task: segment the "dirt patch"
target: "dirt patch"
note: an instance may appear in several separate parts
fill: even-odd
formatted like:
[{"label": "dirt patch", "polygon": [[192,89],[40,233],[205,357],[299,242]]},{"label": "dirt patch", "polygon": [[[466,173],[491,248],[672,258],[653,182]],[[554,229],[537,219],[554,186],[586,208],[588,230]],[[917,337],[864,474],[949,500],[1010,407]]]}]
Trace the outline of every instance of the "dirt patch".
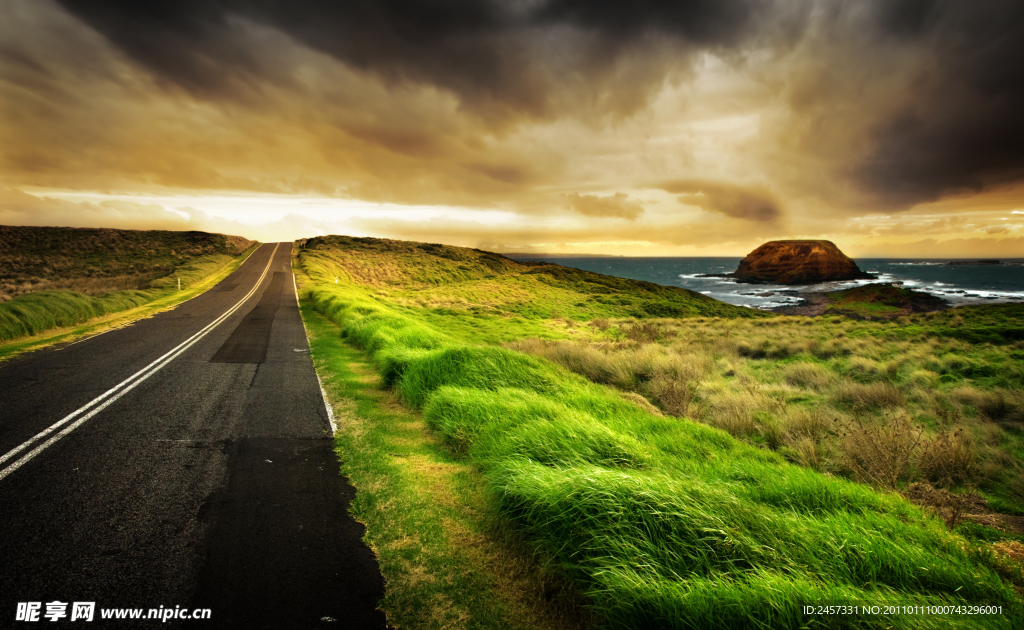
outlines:
[{"label": "dirt patch", "polygon": [[1024,517],[997,513],[992,512],[981,513],[968,515],[965,519],[972,522],[1019,535],[1024,535]]},{"label": "dirt patch", "polygon": [[820,315],[828,308],[830,301],[827,294],[814,292],[802,292],[798,296],[805,301],[796,305],[777,307],[769,310],[780,314],[791,315],[799,315],[813,317]]}]

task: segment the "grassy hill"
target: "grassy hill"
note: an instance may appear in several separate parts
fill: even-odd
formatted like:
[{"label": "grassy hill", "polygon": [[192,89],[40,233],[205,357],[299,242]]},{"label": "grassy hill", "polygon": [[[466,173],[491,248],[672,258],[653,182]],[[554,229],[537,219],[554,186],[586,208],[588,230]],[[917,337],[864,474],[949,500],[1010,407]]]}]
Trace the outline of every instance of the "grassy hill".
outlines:
[{"label": "grassy hill", "polygon": [[730,305],[686,289],[618,278],[543,262],[519,262],[491,252],[445,245],[341,236],[327,236],[310,239],[304,246],[304,265],[321,265],[321,273],[376,290],[398,304],[439,309],[447,308],[508,317],[541,318],[560,317],[575,320],[589,320],[596,317],[679,317],[708,316],[760,318],[771,316],[756,310]]},{"label": "grassy hill", "polygon": [[920,292],[886,283],[874,283],[828,294],[829,302],[823,314],[872,319],[889,319],[914,313],[934,312],[949,308],[949,304],[942,299],[924,292]]},{"label": "grassy hill", "polygon": [[153,280],[166,276],[185,263],[204,256],[217,255],[236,256],[254,243],[241,237],[201,232],[147,231],[83,228],[0,226],[0,303],[27,293],[48,290],[68,290],[87,295],[99,295],[119,290],[140,290],[148,288]]},{"label": "grassy hill", "polygon": [[16,339],[57,328],[80,324],[93,318],[138,307],[177,290],[179,277],[182,289],[187,289],[223,269],[254,246],[255,242],[240,237],[200,232],[140,231],[110,229],[0,226],[0,341]]},{"label": "grassy hill", "polygon": [[[1020,542],[995,531],[983,542],[898,494],[912,470],[894,470],[888,455],[907,451],[903,419],[885,424],[901,411],[939,410],[927,439],[962,456],[970,446],[1005,449],[1001,468],[989,470],[995,486],[1008,483],[1021,445],[1012,428],[1019,419],[1020,343],[994,332],[1013,327],[1014,313],[997,312],[880,322],[778,317],[716,302],[698,294],[544,264],[523,264],[486,252],[438,245],[342,237],[311,239],[297,257],[304,311],[312,330],[325,331],[321,315],[378,370],[380,386],[393,397],[377,407],[362,399],[357,407],[339,397],[339,453],[359,493],[354,505],[381,560],[390,589],[383,605],[394,623],[415,627],[431,625],[414,602],[436,596],[440,586],[421,580],[435,546],[464,544],[462,529],[437,511],[454,506],[459,492],[433,492],[446,498],[438,508],[419,504],[394,478],[427,480],[435,490],[442,483],[429,471],[457,465],[470,467],[453,487],[475,484],[479,503],[464,508],[490,524],[481,531],[522,540],[529,555],[578,594],[599,625],[612,628],[1019,627],[1024,610],[1013,585],[1024,586],[1020,565],[1011,558]],[[329,392],[363,391],[367,376],[343,375],[359,362],[317,332],[313,356],[324,371]],[[1003,606],[984,617],[937,611],[806,615],[804,605]],[[870,457],[839,459],[832,469],[800,461],[801,454],[828,448],[845,440]],[[945,420],[983,425],[983,445],[943,432]],[[458,462],[410,455],[415,444],[440,440]],[[991,332],[997,343],[975,348],[949,333],[963,328]],[[489,599],[466,593],[453,576],[444,594],[456,603]],[[850,423],[839,427],[815,408],[834,405]],[[976,381],[966,364],[1004,367]],[[397,432],[422,420],[425,433]],[[914,398],[931,388],[943,388],[938,398]],[[395,422],[400,407],[410,419]]]}]

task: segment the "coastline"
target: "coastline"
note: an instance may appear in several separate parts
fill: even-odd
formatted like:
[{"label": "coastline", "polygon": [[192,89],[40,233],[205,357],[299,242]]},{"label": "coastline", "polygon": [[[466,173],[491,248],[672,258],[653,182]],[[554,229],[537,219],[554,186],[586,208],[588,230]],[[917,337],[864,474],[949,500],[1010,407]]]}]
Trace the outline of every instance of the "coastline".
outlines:
[{"label": "coastline", "polygon": [[927,313],[947,310],[957,306],[949,300],[941,298],[930,293],[911,290],[898,283],[873,283],[837,292],[815,291],[804,291],[797,293],[796,297],[802,301],[795,304],[777,306],[767,310],[780,314],[814,317],[826,314],[840,315],[857,319],[880,320],[888,320],[917,313]]},{"label": "coastline", "polygon": [[826,292],[802,292],[797,295],[803,302],[793,305],[786,305],[774,307],[765,310],[779,314],[790,315],[800,315],[810,317],[815,317],[820,315],[827,309],[831,302]]}]

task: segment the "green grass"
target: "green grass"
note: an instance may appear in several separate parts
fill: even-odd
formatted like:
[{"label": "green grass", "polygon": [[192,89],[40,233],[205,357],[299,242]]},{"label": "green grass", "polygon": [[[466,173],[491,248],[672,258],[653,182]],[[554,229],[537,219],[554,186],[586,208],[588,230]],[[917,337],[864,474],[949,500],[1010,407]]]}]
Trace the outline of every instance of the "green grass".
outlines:
[{"label": "green grass", "polygon": [[[310,239],[302,252],[304,268],[321,282],[333,283],[335,277],[375,289],[376,296],[388,298],[389,304],[409,306],[421,312],[424,306],[443,318],[449,313],[505,319],[531,320],[554,317],[587,320],[597,317],[663,317],[722,316],[746,318],[763,318],[771,315],[756,310],[729,305],[689,290],[617,278],[547,263],[518,262],[490,252],[449,246],[382,239],[327,236]],[[480,329],[478,338],[501,337],[501,321],[477,317],[473,324]],[[469,326],[451,319],[452,325]]]},{"label": "green grass", "polygon": [[947,306],[943,300],[928,294],[885,283],[874,283],[828,294],[830,302],[823,314],[828,315],[842,315],[870,319],[890,319],[900,315],[908,315],[914,312],[925,312],[942,310]]},{"label": "green grass", "polygon": [[[881,438],[895,418],[907,417],[926,431],[904,470],[897,474],[902,487],[919,480],[945,484],[932,464],[960,451],[960,471],[950,478],[955,489],[970,484],[979,488],[997,512],[1020,515],[1024,504],[1024,375],[1024,362],[1020,361],[1021,342],[969,343],[943,335],[944,330],[998,325],[1006,307],[993,307],[909,316],[904,321],[876,322],[838,318],[779,317],[769,320],[733,320],[718,318],[648,321],[646,325],[660,331],[660,340],[628,341],[622,331],[637,328],[626,321],[612,322],[606,331],[592,329],[573,340],[523,340],[507,345],[556,362],[590,380],[644,396],[665,413],[699,420],[749,442],[776,450],[791,460],[825,472],[857,477],[848,460],[864,446],[844,436],[852,426],[864,427]],[[918,329],[913,338],[904,333],[909,327]]]},{"label": "green grass", "polygon": [[[255,244],[237,256],[210,255],[187,261],[170,276],[152,282],[153,288],[143,291],[123,291],[95,297],[65,291],[30,293],[0,304],[0,361],[24,351],[55,343],[64,342],[136,319],[149,316],[195,296],[211,287],[239,267],[259,245]],[[177,277],[182,278],[182,290],[177,290]]]},{"label": "green grass", "polygon": [[507,532],[493,531],[493,521],[485,507],[484,486],[480,473],[457,456],[428,430],[422,416],[399,404],[393,391],[383,386],[364,353],[340,341],[337,326],[313,310],[308,298],[300,305],[310,340],[311,352],[340,426],[335,441],[343,473],[358,490],[349,512],[367,526],[366,541],[374,549],[386,582],[386,595],[380,604],[392,626],[409,628],[552,629],[587,628],[586,615],[578,606],[575,595],[560,581],[538,569],[527,551]]},{"label": "green grass", "polygon": [[[821,627],[953,627],[1018,628],[1024,609],[1011,587],[1000,578],[990,558],[901,497],[788,463],[782,455],[737,440],[724,431],[688,420],[656,415],[607,388],[550,362],[494,344],[512,338],[526,338],[542,326],[552,338],[579,336],[566,316],[583,318],[614,314],[607,302],[589,301],[579,275],[557,271],[545,274],[549,292],[538,292],[529,308],[520,306],[521,270],[471,250],[338,237],[308,244],[299,261],[315,283],[302,291],[312,307],[336,323],[344,340],[364,350],[380,371],[382,380],[476,471],[486,491],[483,508],[524,538],[546,568],[574,584],[603,625],[614,628],[706,628],[803,627],[812,621]],[[1002,605],[1005,615],[995,617],[889,615],[817,618],[802,615],[805,604],[905,605],[954,604]],[[747,315],[746,309],[717,307],[674,291],[657,298],[684,312]],[[505,319],[504,325],[472,330],[455,321],[471,317],[476,294],[485,296],[480,308]],[[619,318],[647,300],[643,286],[635,294],[613,299]],[[750,356],[790,358],[789,350],[775,343],[751,345]],[[739,331],[775,320],[732,320]],[[484,291],[483,279],[510,287]],[[579,310],[550,317],[570,303]],[[402,283],[408,268],[414,282]]]},{"label": "green grass", "polygon": [[74,326],[95,318],[136,308],[178,290],[187,289],[222,269],[255,244],[243,238],[200,232],[140,231],[127,230],[0,226],[0,341],[8,341],[58,328]]}]

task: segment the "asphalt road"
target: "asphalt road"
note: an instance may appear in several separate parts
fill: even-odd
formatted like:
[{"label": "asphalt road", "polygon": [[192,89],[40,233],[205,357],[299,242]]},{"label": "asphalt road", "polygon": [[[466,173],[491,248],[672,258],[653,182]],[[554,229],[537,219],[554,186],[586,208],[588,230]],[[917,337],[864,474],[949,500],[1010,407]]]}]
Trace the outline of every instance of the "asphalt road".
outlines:
[{"label": "asphalt road", "polygon": [[[376,608],[384,585],[372,552],[360,541],[364,529],[346,514],[354,491],[339,473],[328,420],[297,307],[290,265],[290,243],[262,245],[237,271],[214,288],[168,312],[74,344],[38,351],[0,364],[0,608],[0,627],[60,627],[45,617],[48,602],[68,603],[62,623],[84,625],[71,619],[73,602],[95,602],[94,621],[84,627],[293,628],[385,628],[385,618]],[[101,620],[101,610],[118,608],[187,611],[209,608],[209,620]],[[18,622],[18,603],[40,602],[39,622]]]}]

